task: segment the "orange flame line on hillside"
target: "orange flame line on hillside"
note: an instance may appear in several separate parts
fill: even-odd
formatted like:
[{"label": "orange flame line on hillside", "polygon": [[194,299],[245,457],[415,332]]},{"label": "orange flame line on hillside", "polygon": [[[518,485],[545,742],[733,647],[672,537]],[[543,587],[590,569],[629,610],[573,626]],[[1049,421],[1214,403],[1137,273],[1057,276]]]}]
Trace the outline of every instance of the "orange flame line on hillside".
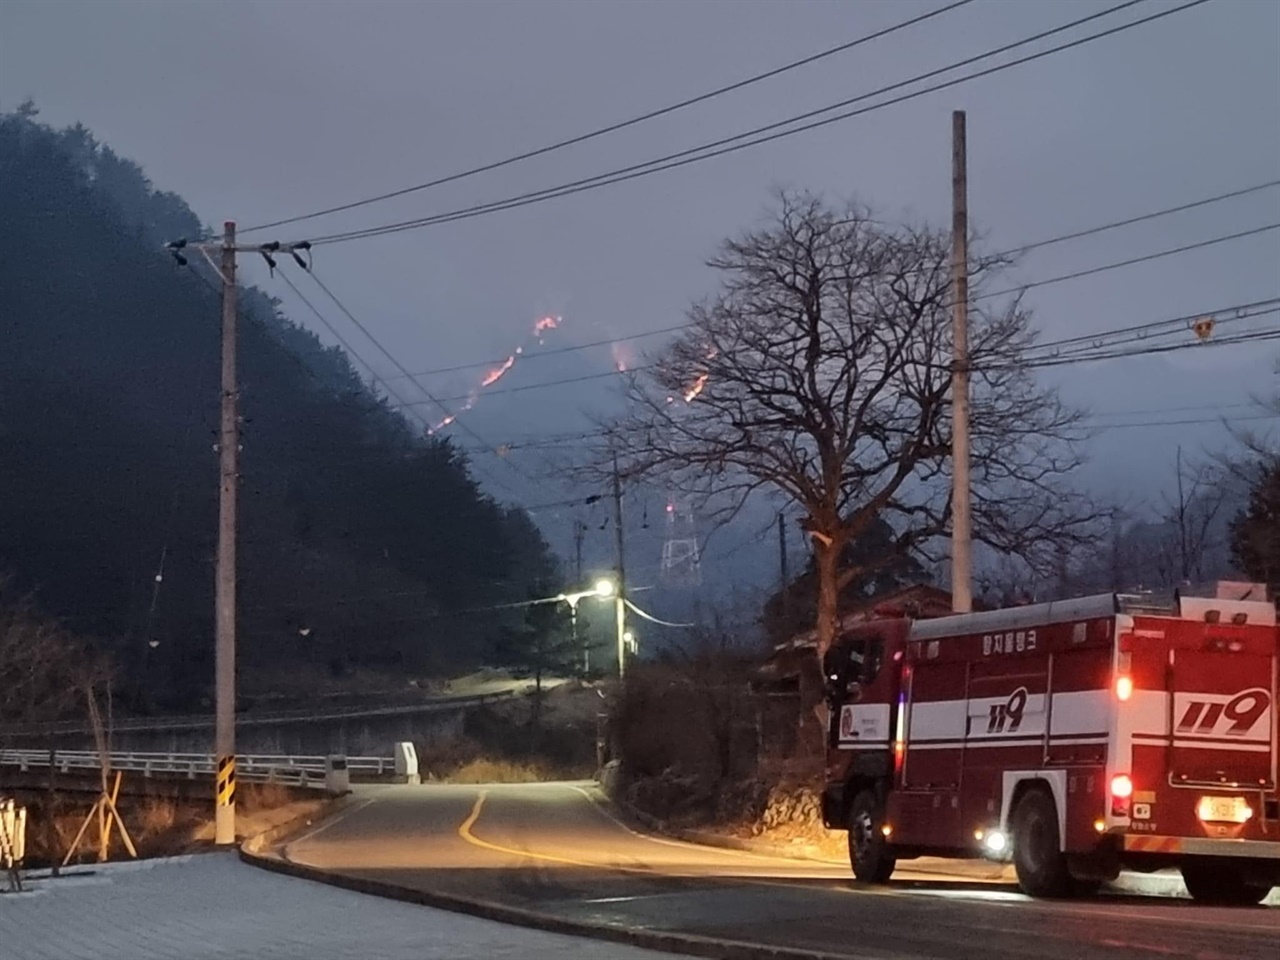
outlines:
[{"label": "orange flame line on hillside", "polygon": [[456,414],[450,414],[428,430],[428,435],[431,435],[448,426],[456,420],[457,416]]},{"label": "orange flame line on hillside", "polygon": [[485,388],[491,385],[497,381],[513,367],[517,358],[517,354],[513,353],[500,365],[488,371],[481,381],[480,388]]},{"label": "orange flame line on hillside", "polygon": [[685,402],[689,403],[702,393],[708,379],[708,374],[704,373],[700,375],[686,392],[684,396]]},{"label": "orange flame line on hillside", "polygon": [[[501,364],[487,371],[478,384],[471,392],[458,412],[466,412],[472,410],[478,398],[480,391],[491,386],[498,381],[513,368],[517,361],[524,353],[524,346],[520,345]],[[562,317],[546,315],[540,318],[534,323],[533,334],[541,343],[541,335],[548,330],[558,329],[562,321]],[[428,435],[433,434],[455,422],[459,414],[451,413],[428,431]]]}]

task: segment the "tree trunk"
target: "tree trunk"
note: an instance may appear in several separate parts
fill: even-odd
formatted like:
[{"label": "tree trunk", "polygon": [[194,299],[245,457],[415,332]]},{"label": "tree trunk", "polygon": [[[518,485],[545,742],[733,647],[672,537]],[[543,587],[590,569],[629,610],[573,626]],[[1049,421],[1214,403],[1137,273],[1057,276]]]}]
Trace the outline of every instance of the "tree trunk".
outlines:
[{"label": "tree trunk", "polygon": [[815,555],[818,587],[815,658],[808,670],[803,670],[800,677],[802,714],[812,715],[817,727],[806,736],[805,728],[807,724],[802,720],[800,737],[820,753],[829,719],[824,690],[824,672],[822,665],[826,654],[836,639],[839,613],[838,606],[839,591],[838,568],[840,544],[826,544],[818,541]]},{"label": "tree trunk", "polygon": [[838,615],[838,596],[839,592],[838,575],[839,548],[834,544],[826,545],[820,542],[816,546],[816,561],[818,584],[818,594],[816,623],[817,655],[820,662],[836,638]]}]

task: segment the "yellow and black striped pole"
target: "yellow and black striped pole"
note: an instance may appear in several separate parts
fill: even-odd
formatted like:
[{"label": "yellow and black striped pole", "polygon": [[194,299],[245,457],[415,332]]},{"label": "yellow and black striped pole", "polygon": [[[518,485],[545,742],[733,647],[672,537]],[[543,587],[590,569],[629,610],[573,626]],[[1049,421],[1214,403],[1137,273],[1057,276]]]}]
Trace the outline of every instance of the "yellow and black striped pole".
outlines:
[{"label": "yellow and black striped pole", "polygon": [[230,807],[234,814],[236,780],[235,775],[236,757],[233,755],[218,757],[216,775],[216,802],[218,809]]}]

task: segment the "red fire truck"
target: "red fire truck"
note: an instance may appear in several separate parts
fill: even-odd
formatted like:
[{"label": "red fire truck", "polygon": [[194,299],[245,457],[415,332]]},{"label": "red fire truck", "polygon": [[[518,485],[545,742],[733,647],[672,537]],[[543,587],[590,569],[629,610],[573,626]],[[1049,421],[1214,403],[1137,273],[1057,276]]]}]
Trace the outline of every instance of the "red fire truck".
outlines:
[{"label": "red fire truck", "polygon": [[925,620],[881,619],[843,633],[823,661],[831,717],[823,817],[828,827],[847,830],[852,869],[860,881],[887,882],[897,861],[922,856],[1012,859],[1022,889],[1033,896],[1061,896],[1093,889],[1125,869],[1147,871],[1178,866],[1193,898],[1216,902],[1257,903],[1280,881],[1280,817],[1277,781],[1277,617],[1260,586],[1249,600],[1222,586],[1213,597],[1172,596],[1167,602],[1112,594]]}]

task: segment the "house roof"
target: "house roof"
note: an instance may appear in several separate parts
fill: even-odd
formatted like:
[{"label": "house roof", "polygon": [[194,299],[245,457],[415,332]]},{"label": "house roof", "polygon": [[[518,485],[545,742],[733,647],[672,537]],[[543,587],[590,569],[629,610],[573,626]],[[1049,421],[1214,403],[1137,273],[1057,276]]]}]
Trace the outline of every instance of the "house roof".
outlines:
[{"label": "house roof", "polygon": [[[844,611],[837,622],[837,632],[874,619],[912,615],[923,620],[948,615],[952,612],[952,598],[949,592],[927,584],[917,584],[886,594]],[[817,638],[816,629],[803,632],[775,646],[775,653],[816,647]]]}]

